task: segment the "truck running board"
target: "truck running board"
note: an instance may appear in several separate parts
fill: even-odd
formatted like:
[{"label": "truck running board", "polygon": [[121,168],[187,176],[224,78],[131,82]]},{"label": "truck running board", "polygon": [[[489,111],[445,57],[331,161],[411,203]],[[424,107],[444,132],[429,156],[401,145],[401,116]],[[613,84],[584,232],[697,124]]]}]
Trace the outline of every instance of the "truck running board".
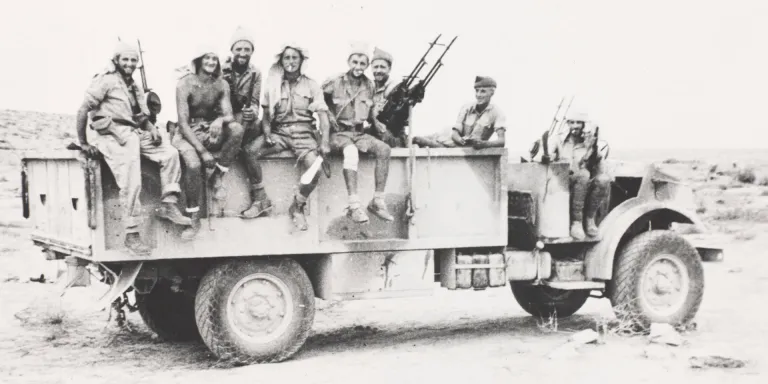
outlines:
[{"label": "truck running board", "polygon": [[605,289],[605,283],[601,282],[587,281],[543,281],[542,283],[552,288],[564,290],[572,290],[601,289]]}]

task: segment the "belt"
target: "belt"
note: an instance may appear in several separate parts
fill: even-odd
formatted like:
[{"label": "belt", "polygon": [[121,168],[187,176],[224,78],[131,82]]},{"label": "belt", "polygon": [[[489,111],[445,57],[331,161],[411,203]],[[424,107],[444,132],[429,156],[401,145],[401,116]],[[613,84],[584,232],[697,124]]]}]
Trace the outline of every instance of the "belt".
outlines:
[{"label": "belt", "polygon": [[[137,128],[139,127],[137,123],[131,120],[127,120],[120,118],[114,118],[113,116],[112,121],[114,122],[123,125],[131,126],[132,127]],[[94,122],[98,121],[104,118],[104,116],[97,116],[92,119],[93,123]]]}]

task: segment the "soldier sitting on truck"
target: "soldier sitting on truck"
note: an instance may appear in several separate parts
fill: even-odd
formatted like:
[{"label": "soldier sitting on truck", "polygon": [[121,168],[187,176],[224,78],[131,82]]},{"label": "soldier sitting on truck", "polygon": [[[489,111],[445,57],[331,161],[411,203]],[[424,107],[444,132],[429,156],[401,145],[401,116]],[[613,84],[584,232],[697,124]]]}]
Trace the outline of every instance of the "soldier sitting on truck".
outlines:
[{"label": "soldier sitting on truck", "polygon": [[570,163],[570,216],[571,222],[570,233],[571,237],[577,240],[584,240],[585,236],[594,237],[598,235],[598,230],[595,220],[598,209],[607,197],[609,192],[610,178],[603,170],[601,163],[603,155],[599,150],[594,152],[590,148],[594,143],[594,131],[589,132],[585,129],[590,122],[588,117],[585,113],[573,112],[567,118],[566,122],[569,128],[569,132],[562,142],[557,142],[554,155],[555,161]]},{"label": "soldier sitting on truck", "polygon": [[[267,78],[262,106],[263,110],[262,127],[264,134],[244,144],[246,164],[252,177],[251,194],[253,202],[251,209],[257,213],[271,209],[271,203],[264,190],[261,167],[258,161],[264,156],[292,150],[307,170],[302,176],[296,193],[288,212],[296,228],[303,231],[308,229],[305,214],[306,203],[309,196],[316,186],[319,178],[318,168],[323,160],[319,155],[326,156],[329,152],[329,123],[327,115],[328,111],[321,88],[317,83],[302,72],[308,56],[306,50],[289,43],[276,56],[277,60],[270,69]],[[322,135],[318,135],[313,114],[317,114]]]},{"label": "soldier sitting on truck", "polygon": [[262,77],[261,72],[250,60],[255,48],[254,40],[247,29],[239,26],[235,31],[230,41],[230,49],[232,54],[224,64],[222,69],[223,77],[230,86],[230,97],[234,119],[243,126],[245,130],[244,143],[250,138],[254,138],[260,134],[258,119]]},{"label": "soldier sitting on truck", "polygon": [[[393,59],[392,55],[376,47],[374,50],[371,66],[375,84],[373,99],[374,105],[373,110],[374,116],[378,116],[384,107],[389,96],[399,84],[390,75]],[[376,118],[370,130],[371,135],[379,139],[387,144],[391,147],[406,147],[407,136],[406,131],[409,127],[395,127],[387,126]]]},{"label": "soldier sitting on truck", "polygon": [[343,154],[343,173],[349,197],[349,204],[346,215],[359,224],[368,222],[369,218],[361,208],[357,188],[357,170],[359,158],[358,152],[371,153],[375,159],[375,189],[374,196],[367,209],[386,221],[394,221],[393,216],[389,213],[384,199],[391,149],[386,143],[364,132],[364,123],[375,125],[373,102],[374,84],[364,73],[369,65],[369,55],[367,47],[361,44],[354,44],[347,58],[349,68],[348,72],[328,78],[322,86],[330,112],[329,117],[332,132],[330,140],[330,147],[333,152]]},{"label": "soldier sitting on truck", "polygon": [[[125,247],[135,255],[150,254],[151,248],[142,242],[139,232],[141,206],[139,197],[142,186],[140,155],[159,163],[162,194],[161,205],[156,212],[157,216],[181,225],[191,225],[190,220],[181,213],[177,205],[180,192],[181,167],[177,150],[167,142],[163,142],[157,128],[148,119],[149,112],[143,89],[131,78],[139,59],[138,49],[124,42],[119,42],[107,69],[93,78],[90,86],[86,91],[84,100],[77,113],[76,126],[81,149],[90,157],[100,153],[111,170],[119,189],[119,197],[123,211],[123,222],[125,226]],[[89,112],[91,112],[91,126],[98,134],[94,138],[92,147],[87,141],[86,126]]]},{"label": "soldier sitting on truck", "polygon": [[[438,148],[443,147],[472,147],[476,149],[499,147],[505,147],[506,120],[503,112],[495,105],[490,103],[497,85],[494,79],[484,76],[477,76],[474,83],[476,102],[465,104],[461,109],[456,122],[449,133],[441,133],[425,136],[418,136],[413,138],[413,143],[422,147]],[[497,139],[491,141],[490,139],[494,132],[497,134]]]},{"label": "soldier sitting on truck", "polygon": [[[214,168],[210,180],[215,198],[223,201],[226,197],[223,188],[223,178],[240,150],[244,133],[244,127],[235,120],[232,111],[229,86],[221,77],[221,64],[214,48],[202,47],[189,65],[181,69],[182,73],[176,88],[176,100],[178,116],[179,134],[174,135],[173,144],[178,149],[186,167],[185,172],[185,179],[187,198],[187,210],[190,214],[193,226],[181,233],[182,239],[189,240],[194,238],[200,228],[199,200],[201,195],[202,185],[201,165],[207,168]],[[218,162],[211,153],[220,151]]]}]

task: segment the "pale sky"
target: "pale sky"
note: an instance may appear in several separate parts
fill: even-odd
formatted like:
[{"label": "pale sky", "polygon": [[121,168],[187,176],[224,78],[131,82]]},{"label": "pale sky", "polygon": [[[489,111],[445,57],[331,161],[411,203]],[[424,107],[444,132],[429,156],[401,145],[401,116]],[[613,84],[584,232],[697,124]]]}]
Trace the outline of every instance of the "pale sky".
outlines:
[{"label": "pale sky", "polygon": [[[493,76],[499,84],[493,101],[508,117],[507,147],[523,151],[549,125],[561,96],[576,93],[574,108],[584,109],[600,123],[601,133],[614,148],[767,148],[763,133],[768,84],[768,1],[646,0],[640,2],[551,0],[525,1],[352,0],[212,1],[26,1],[6,5],[0,25],[3,83],[0,93],[0,108],[75,114],[91,76],[105,65],[118,36],[130,40],[141,39],[149,84],[163,99],[162,121],[175,120],[175,68],[187,63],[196,44],[206,39],[220,47],[220,55],[227,55],[229,38],[238,24],[250,28],[258,42],[253,60],[265,75],[281,44],[291,40],[310,49],[306,73],[320,82],[331,75],[345,71],[349,41],[363,40],[394,55],[393,76],[408,74],[436,34],[442,33],[445,43],[455,35],[459,36],[427,92],[425,101],[415,107],[414,133],[425,134],[450,127],[461,105],[474,100],[473,82],[476,75]],[[429,58],[435,60],[439,46]]]}]

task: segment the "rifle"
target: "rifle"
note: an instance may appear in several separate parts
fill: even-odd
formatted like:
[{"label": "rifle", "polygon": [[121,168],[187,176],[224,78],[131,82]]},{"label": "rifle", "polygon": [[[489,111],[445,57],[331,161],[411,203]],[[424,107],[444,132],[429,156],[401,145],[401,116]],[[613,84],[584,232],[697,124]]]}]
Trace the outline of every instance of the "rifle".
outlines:
[{"label": "rifle", "polygon": [[160,99],[158,95],[148,87],[143,56],[143,51],[141,48],[140,40],[137,39],[140,59],[141,64],[140,69],[140,73],[142,81],[142,88],[144,89],[146,97],[146,103],[148,108],[150,112],[150,121],[155,125],[157,116],[162,109],[162,104]]},{"label": "rifle", "polygon": [[586,165],[588,169],[589,168],[594,167],[598,161],[597,157],[599,152],[598,144],[599,140],[599,126],[595,127],[595,132],[589,145],[586,152],[581,160],[579,165],[582,166]]},{"label": "rifle", "polygon": [[[434,77],[439,69],[443,66],[442,59],[453,44],[457,37],[454,37],[448,45],[437,43],[443,34],[439,34],[434,41],[429,43],[429,47],[422,57],[408,76],[403,79],[388,96],[384,106],[375,118],[386,125],[393,133],[400,134],[407,124],[409,115],[409,109],[424,100],[426,87]],[[445,46],[446,47],[441,55],[424,78],[414,85],[413,85],[422,69],[427,65],[426,58],[429,53],[435,45]]]},{"label": "rifle", "polygon": [[535,142],[534,143],[530,151],[531,162],[542,146],[543,151],[542,158],[542,163],[549,163],[551,159],[549,153],[549,138],[555,131],[559,132],[565,119],[565,117],[575,97],[571,97],[571,99],[563,114],[563,119],[558,119],[565,97],[562,97],[552,121],[548,130],[543,133],[540,139]]}]

